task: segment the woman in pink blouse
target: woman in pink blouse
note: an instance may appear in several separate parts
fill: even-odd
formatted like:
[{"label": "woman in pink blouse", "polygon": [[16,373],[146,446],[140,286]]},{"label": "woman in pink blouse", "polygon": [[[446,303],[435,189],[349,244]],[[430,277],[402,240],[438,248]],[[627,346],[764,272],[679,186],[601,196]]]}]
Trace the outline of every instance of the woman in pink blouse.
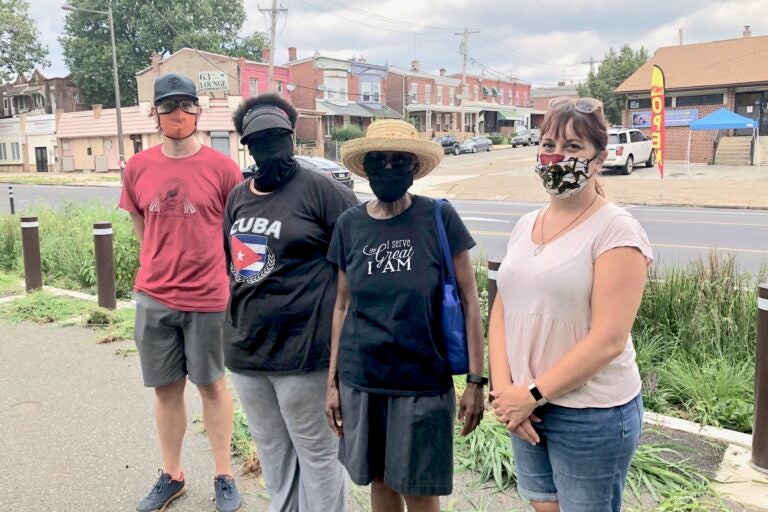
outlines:
[{"label": "woman in pink blouse", "polygon": [[653,261],[647,234],[632,215],[606,200],[596,177],[606,156],[607,129],[600,101],[589,98],[558,98],[552,101],[541,127],[542,138],[536,171],[550,197],[549,206],[522,216],[513,230],[497,278],[498,292],[490,318],[489,349],[495,413],[511,432],[520,494],[531,501],[536,512],[607,512],[620,511],[626,474],[639,441],[642,421],[641,382],[630,332],[642,298],[647,266]]}]

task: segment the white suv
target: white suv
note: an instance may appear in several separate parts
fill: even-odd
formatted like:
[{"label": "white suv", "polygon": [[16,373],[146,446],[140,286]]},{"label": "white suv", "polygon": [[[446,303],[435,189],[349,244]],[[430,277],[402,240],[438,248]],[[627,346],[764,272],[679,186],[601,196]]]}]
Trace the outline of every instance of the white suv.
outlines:
[{"label": "white suv", "polygon": [[608,155],[603,165],[604,168],[621,168],[623,174],[627,175],[631,174],[636,163],[642,163],[647,167],[655,167],[655,154],[653,150],[652,141],[643,134],[640,130],[623,128],[611,128],[608,132],[608,142],[607,147]]}]

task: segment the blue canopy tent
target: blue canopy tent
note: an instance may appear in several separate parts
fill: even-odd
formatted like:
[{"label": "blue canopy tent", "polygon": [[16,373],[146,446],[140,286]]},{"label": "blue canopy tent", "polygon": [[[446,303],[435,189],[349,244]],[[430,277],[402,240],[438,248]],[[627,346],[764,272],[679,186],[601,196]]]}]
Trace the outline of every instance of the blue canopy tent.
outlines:
[{"label": "blue canopy tent", "polygon": [[[689,130],[712,130],[737,129],[753,129],[753,136],[759,136],[759,126],[756,120],[737,114],[724,108],[723,108],[689,124]],[[688,165],[690,168],[690,158],[691,132],[689,131],[688,152]],[[758,153],[757,158],[759,166],[759,143],[757,149]]]}]

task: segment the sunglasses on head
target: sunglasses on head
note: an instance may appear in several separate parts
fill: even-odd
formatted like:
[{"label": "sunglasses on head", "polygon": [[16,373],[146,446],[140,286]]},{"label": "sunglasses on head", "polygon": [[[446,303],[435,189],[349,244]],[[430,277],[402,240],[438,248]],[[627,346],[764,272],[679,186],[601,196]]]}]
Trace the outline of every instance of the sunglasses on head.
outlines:
[{"label": "sunglasses on head", "polygon": [[380,170],[386,168],[387,164],[389,163],[393,169],[411,169],[415,161],[415,157],[409,154],[401,153],[388,154],[380,152],[370,152],[365,155],[364,162],[364,167],[369,170]]},{"label": "sunglasses on head", "polygon": [[603,107],[603,103],[600,101],[593,98],[582,98],[558,97],[551,100],[549,104],[549,109],[556,110],[571,106],[578,112],[585,114],[591,114],[599,110],[602,111]]},{"label": "sunglasses on head", "polygon": [[197,113],[197,105],[194,100],[188,99],[165,99],[156,104],[157,113],[164,114],[172,112],[177,108],[181,108],[182,111],[189,113]]}]

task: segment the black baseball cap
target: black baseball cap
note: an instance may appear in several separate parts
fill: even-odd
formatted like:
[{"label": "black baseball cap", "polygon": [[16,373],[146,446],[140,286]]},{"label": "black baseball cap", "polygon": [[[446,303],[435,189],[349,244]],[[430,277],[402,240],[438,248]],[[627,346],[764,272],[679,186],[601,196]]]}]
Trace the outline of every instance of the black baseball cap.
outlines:
[{"label": "black baseball cap", "polygon": [[156,104],[160,101],[168,97],[175,96],[186,96],[198,101],[194,83],[187,77],[174,73],[170,73],[157,78],[154,83],[154,103]]},{"label": "black baseball cap", "polygon": [[243,131],[241,135],[241,144],[246,144],[247,139],[257,132],[273,129],[285,130],[290,133],[294,132],[289,116],[284,110],[274,105],[266,104],[262,104],[254,107],[246,113],[243,119]]}]

